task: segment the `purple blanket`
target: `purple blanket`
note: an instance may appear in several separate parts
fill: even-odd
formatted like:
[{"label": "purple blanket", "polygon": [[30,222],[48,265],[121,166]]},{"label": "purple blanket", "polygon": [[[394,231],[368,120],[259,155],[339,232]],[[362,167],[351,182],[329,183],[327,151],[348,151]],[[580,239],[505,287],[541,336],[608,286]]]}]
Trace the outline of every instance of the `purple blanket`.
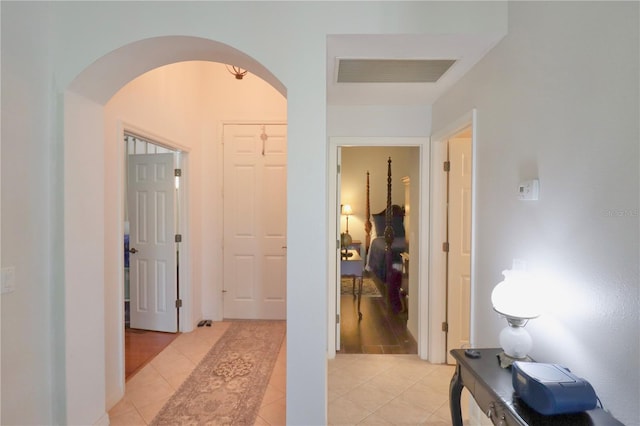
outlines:
[{"label": "purple blanket", "polygon": [[[377,237],[372,240],[369,251],[368,257],[367,270],[375,274],[379,278],[381,282],[386,283],[386,278],[385,245],[384,237]],[[400,253],[406,251],[407,246],[405,237],[396,237],[391,245],[392,255],[392,264],[402,264]]]}]

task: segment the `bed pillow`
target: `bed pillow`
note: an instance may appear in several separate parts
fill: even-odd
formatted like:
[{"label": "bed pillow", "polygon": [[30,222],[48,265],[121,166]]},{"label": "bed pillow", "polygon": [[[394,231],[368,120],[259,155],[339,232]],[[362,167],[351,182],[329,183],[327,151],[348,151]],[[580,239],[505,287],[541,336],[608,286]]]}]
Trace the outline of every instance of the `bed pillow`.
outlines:
[{"label": "bed pillow", "polygon": [[394,231],[394,236],[397,237],[405,237],[404,218],[404,216],[395,216],[393,217],[392,218],[392,227]]},{"label": "bed pillow", "polygon": [[[372,216],[374,225],[375,235],[378,236],[384,236],[384,232],[386,225],[386,219],[384,214],[374,214]],[[392,216],[391,225],[393,229],[395,237],[405,237],[405,231],[403,222],[404,216]]]},{"label": "bed pillow", "polygon": [[384,214],[374,214],[372,216],[374,227],[375,236],[382,236],[384,235],[385,225],[386,219]]}]

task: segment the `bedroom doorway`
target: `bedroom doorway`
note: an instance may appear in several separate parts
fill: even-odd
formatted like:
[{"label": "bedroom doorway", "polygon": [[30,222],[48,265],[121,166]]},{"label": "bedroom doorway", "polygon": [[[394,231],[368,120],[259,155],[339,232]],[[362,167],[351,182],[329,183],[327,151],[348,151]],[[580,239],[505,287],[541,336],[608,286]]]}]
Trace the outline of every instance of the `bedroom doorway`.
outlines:
[{"label": "bedroom doorway", "polygon": [[[407,303],[409,294],[415,294],[414,279],[409,273],[409,243],[412,230],[410,226],[410,177],[413,176],[414,184],[419,183],[419,147],[374,146],[340,147],[339,203],[342,207],[340,219],[340,235],[349,232],[352,241],[345,249],[359,255],[362,261],[340,258],[340,295],[337,299],[340,315],[337,347],[340,353],[383,354],[417,354],[417,343],[409,328],[416,328],[416,311],[410,310]],[[398,288],[388,289],[383,271],[385,242],[382,218],[386,209],[389,159],[391,159],[392,180],[391,203],[398,207],[398,216],[394,218],[395,239],[393,245],[394,263],[401,273],[398,277]],[[355,281],[362,279],[362,295],[359,302],[353,291]],[[362,277],[350,276],[355,266],[362,270]],[[345,215],[344,206],[349,206],[349,216]]]},{"label": "bedroom doorway", "polygon": [[[421,203],[428,198],[428,173],[423,165],[428,165],[428,138],[394,137],[352,137],[330,139],[330,168],[337,170],[340,163],[340,174],[330,175],[329,189],[330,193],[328,211],[335,220],[330,220],[329,233],[335,236],[335,245],[329,244],[330,279],[328,284],[329,296],[329,353],[332,358],[342,342],[338,342],[341,330],[341,300],[345,300],[351,310],[355,309],[353,295],[343,295],[342,280],[340,268],[340,233],[346,231],[346,218],[340,214],[340,204],[350,204],[353,212],[349,217],[349,229],[353,242],[363,256],[363,263],[366,262],[365,234],[364,230],[366,210],[366,170],[376,175],[370,182],[371,187],[370,214],[378,213],[386,208],[387,158],[392,155],[392,187],[393,203],[398,205],[411,204],[411,209],[407,209],[407,222],[411,227],[407,234],[407,239],[412,242],[410,252],[411,260],[406,262],[405,277],[408,290],[406,320],[406,330],[415,342],[413,352],[420,354],[420,347],[424,345],[426,328],[422,324],[427,315],[419,308],[427,304],[419,302],[426,296],[421,284],[426,282],[426,268],[421,268],[422,256],[426,255],[426,245],[421,251],[421,241],[425,241],[423,234],[428,226],[420,226]],[[362,304],[362,319],[351,325],[363,331],[373,317],[365,311]],[[349,178],[349,159],[350,155],[358,165],[351,170],[355,177]],[[376,152],[380,158],[376,160],[374,154],[368,159],[367,151]],[[383,191],[375,193],[374,185]],[[375,348],[378,354],[385,348]]]},{"label": "bedroom doorway", "polygon": [[175,333],[180,330],[180,278],[179,269],[182,237],[181,210],[181,192],[185,191],[185,185],[179,186],[182,174],[181,163],[181,153],[170,146],[130,132],[124,132],[126,181],[124,211],[124,288],[125,326],[135,329]]},{"label": "bedroom doorway", "polygon": [[124,203],[124,334],[124,365],[125,381],[142,368],[175,339],[180,331],[180,283],[183,293],[188,284],[185,276],[181,281],[180,261],[186,261],[186,255],[181,248],[180,241],[186,228],[180,218],[185,217],[183,200],[186,187],[182,174],[185,169],[185,154],[168,143],[164,145],[154,139],[141,136],[125,130],[123,137],[124,143],[125,198]]}]

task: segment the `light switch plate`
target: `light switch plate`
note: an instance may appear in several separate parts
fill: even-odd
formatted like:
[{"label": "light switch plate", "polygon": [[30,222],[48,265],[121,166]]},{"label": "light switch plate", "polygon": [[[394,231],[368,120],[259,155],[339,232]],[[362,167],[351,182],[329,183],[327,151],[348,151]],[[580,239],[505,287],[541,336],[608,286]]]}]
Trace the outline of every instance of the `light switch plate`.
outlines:
[{"label": "light switch plate", "polygon": [[2,294],[11,292],[15,291],[15,267],[6,267],[1,269],[1,290]]},{"label": "light switch plate", "polygon": [[539,200],[539,183],[538,179],[535,179],[522,182],[518,185],[518,199],[523,200]]}]

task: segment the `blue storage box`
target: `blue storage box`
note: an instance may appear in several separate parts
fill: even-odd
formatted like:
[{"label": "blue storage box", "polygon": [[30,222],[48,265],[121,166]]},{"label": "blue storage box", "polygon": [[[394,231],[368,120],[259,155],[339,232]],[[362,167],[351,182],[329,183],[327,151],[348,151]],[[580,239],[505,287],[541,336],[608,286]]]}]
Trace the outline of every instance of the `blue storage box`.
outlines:
[{"label": "blue storage box", "polygon": [[517,395],[529,406],[534,410],[545,415],[565,414],[580,412],[596,408],[597,403],[597,396],[592,386],[585,380],[576,376],[566,368],[556,364],[515,361],[512,366],[512,384]]}]

